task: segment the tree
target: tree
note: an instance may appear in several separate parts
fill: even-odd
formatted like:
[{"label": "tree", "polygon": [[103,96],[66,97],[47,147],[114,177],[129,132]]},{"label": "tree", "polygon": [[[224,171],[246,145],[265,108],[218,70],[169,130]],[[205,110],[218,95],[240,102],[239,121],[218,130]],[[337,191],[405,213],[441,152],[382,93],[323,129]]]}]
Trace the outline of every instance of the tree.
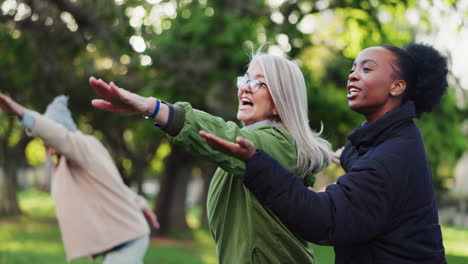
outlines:
[{"label": "tree", "polygon": [[[420,28],[431,28],[430,22],[422,11],[419,24],[411,24],[406,17],[407,8],[418,9],[415,1],[365,1],[361,0],[301,1],[268,1],[214,0],[186,1],[164,0],[160,1],[116,0],[95,1],[87,0],[7,0],[1,5],[0,20],[1,55],[0,59],[2,91],[33,109],[41,110],[59,93],[71,95],[70,106],[80,129],[88,133],[93,133],[106,143],[128,185],[136,183],[140,192],[144,176],[164,135],[150,124],[136,118],[123,117],[93,110],[88,101],[95,96],[87,83],[88,76],[94,75],[146,96],[156,96],[169,102],[188,101],[196,108],[218,115],[227,120],[235,120],[236,98],[235,76],[244,74],[249,52],[268,42],[264,50],[285,54],[298,62],[304,70],[309,91],[309,114],[312,128],[319,130],[324,123],[324,135],[337,148],[346,142],[346,134],[364,120],[347,109],[345,83],[352,60],[362,48],[381,43],[400,45],[412,40]],[[158,215],[164,215],[168,233],[185,224],[169,225],[183,220],[184,208],[183,201],[192,163],[199,161],[192,157],[186,157],[183,150],[175,148],[164,161],[167,169],[160,173],[162,191],[156,201]],[[453,165],[450,160],[457,158],[460,153],[462,134],[456,129],[463,118],[463,111],[448,97],[435,115],[422,123],[429,123],[441,128],[438,139],[447,134],[454,140],[443,139],[440,145],[426,137],[434,136],[433,127],[421,125],[430,154],[436,184],[442,184],[440,171]],[[5,117],[0,117],[0,143],[5,149],[1,157],[2,164],[12,164],[5,155],[14,147],[22,155],[20,143],[24,137]],[[182,156],[186,162],[183,166],[177,166]]]}]

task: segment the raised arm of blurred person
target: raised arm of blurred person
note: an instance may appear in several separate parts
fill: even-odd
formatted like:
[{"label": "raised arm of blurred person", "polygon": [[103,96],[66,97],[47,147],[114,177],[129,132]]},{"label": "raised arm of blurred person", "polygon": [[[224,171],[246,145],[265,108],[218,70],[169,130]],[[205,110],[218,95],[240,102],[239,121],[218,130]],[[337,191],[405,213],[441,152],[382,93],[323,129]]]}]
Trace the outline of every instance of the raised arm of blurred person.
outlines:
[{"label": "raised arm of blurred person", "polygon": [[121,176],[109,152],[97,138],[91,135],[85,134],[78,130],[68,108],[68,96],[57,96],[48,106],[44,114],[27,109],[4,94],[0,94],[0,107],[4,112],[18,116],[19,121],[27,130],[30,135],[38,137],[42,139],[49,154],[59,156],[58,162],[53,170],[51,194],[54,201],[57,216],[68,261],[85,256],[95,257],[104,256],[104,263],[115,263],[116,257],[125,263],[142,263],[148,244],[150,231],[145,216],[155,228],[159,227],[156,216],[149,208],[145,200],[124,184]]}]

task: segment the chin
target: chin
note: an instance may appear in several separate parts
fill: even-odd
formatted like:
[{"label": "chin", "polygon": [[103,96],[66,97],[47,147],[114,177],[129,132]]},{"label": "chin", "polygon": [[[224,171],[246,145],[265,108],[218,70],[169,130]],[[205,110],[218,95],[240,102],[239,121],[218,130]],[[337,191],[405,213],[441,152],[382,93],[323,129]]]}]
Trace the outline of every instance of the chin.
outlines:
[{"label": "chin", "polygon": [[348,106],[351,110],[355,111],[359,111],[359,109],[363,108],[363,104],[358,101],[352,100],[353,101],[348,101]]},{"label": "chin", "polygon": [[354,111],[355,111],[359,108],[355,102],[349,101],[348,100],[348,105],[349,109],[353,110]]}]

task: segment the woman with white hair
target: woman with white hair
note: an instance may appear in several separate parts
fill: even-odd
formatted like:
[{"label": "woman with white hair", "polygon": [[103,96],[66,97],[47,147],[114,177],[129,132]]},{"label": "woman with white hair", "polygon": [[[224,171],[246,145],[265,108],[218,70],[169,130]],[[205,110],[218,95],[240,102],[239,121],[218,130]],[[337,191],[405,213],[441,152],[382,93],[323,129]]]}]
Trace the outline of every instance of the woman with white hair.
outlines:
[{"label": "woman with white hair", "polygon": [[246,165],[241,161],[211,149],[199,134],[202,129],[227,140],[233,140],[239,136],[249,139],[272,156],[279,160],[282,165],[297,173],[302,182],[313,182],[313,174],[328,166],[332,157],[330,144],[309,128],[307,113],[307,97],[304,77],[298,66],[284,58],[260,53],[252,56],[247,72],[243,76],[237,77],[238,98],[239,104],[237,119],[243,123],[242,129],[236,124],[193,108],[189,103],[180,102],[173,105],[152,97],[145,98],[109,83],[90,77],[90,84],[103,99],[92,100],[92,104],[97,108],[114,112],[143,114],[168,134],[172,142],[185,146],[188,151],[207,158],[219,166],[211,182],[208,197],[208,210],[209,229],[215,241],[219,263],[315,263],[314,259],[305,242],[293,233],[275,216],[268,209],[264,208],[244,186],[241,179]]}]

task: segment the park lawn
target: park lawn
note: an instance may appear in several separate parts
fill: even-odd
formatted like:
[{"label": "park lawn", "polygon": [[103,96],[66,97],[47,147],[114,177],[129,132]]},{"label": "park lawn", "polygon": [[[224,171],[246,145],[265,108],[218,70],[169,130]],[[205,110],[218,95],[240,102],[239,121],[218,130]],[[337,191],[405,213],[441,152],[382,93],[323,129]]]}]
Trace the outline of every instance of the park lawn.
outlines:
[{"label": "park lawn", "polygon": [[[48,193],[33,191],[20,192],[19,200],[25,215],[18,217],[0,219],[0,264],[57,264],[66,263],[65,253],[61,241],[60,233],[54,214],[53,203]],[[158,238],[152,239],[150,247],[145,258],[145,264],[174,264],[178,263],[191,264],[216,264],[216,257],[214,243],[206,229],[196,228],[193,232],[193,240],[179,240]],[[460,264],[468,263],[468,230],[442,226],[448,264]],[[329,247],[310,245],[319,264],[325,264],[334,263],[333,249]],[[87,258],[81,258],[70,263],[75,264],[102,263],[101,258],[94,262]]]},{"label": "park lawn", "polygon": [[[21,192],[19,196],[21,208],[24,212],[23,216],[5,219],[0,219],[0,264],[59,264],[66,263],[66,257],[54,211],[53,203],[48,193],[36,191]],[[145,258],[145,264],[177,264],[184,263],[191,264],[216,263],[216,258],[214,249],[214,245],[208,233],[204,230],[194,230],[195,241],[191,241],[164,239],[152,239],[150,247]],[[83,258],[70,262],[73,264],[89,264],[93,263],[98,264],[102,263],[102,259],[98,259],[94,262],[89,258]]]}]

